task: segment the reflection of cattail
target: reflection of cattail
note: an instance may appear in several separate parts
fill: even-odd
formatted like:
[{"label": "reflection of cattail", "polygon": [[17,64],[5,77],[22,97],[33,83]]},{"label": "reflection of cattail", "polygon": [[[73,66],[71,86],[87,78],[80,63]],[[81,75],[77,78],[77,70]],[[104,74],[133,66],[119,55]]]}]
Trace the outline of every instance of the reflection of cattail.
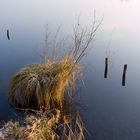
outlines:
[{"label": "reflection of cattail", "polygon": [[125,64],[123,69],[122,82],[122,86],[125,86],[126,80],[126,74],[127,68],[127,64]]},{"label": "reflection of cattail", "polygon": [[107,78],[108,68],[108,58],[105,58],[105,69],[104,74],[104,78]]},{"label": "reflection of cattail", "polygon": [[7,37],[9,41],[10,39],[9,30],[7,30]]}]

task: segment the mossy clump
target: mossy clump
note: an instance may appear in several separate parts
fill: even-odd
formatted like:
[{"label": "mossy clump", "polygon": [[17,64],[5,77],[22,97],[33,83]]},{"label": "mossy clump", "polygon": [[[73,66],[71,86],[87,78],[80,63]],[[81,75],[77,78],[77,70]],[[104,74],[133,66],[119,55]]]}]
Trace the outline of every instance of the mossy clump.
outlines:
[{"label": "mossy clump", "polygon": [[15,75],[13,77],[10,82],[8,98],[10,104],[16,107],[27,108],[40,108],[44,107],[49,109],[54,108],[62,108],[64,100],[65,93],[67,93],[69,88],[70,88],[74,81],[77,74],[78,66],[72,58],[68,56],[65,56],[62,60],[58,61],[49,61],[48,63],[40,64],[36,64],[23,68]]}]

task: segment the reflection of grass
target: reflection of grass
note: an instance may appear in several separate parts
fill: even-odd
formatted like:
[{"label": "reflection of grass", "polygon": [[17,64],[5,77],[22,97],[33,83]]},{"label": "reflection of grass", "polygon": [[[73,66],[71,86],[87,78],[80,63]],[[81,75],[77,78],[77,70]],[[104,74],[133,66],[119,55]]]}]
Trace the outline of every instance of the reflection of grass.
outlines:
[{"label": "reflection of grass", "polygon": [[71,84],[72,84],[76,74],[77,70],[77,65],[74,64],[74,60],[71,58],[67,56],[66,55],[63,59],[57,62],[57,61],[48,62],[47,64],[38,64],[29,66],[22,69],[13,77],[10,84],[9,95],[8,94],[9,101],[12,105],[17,106],[23,107],[23,108],[27,107],[31,107],[31,105],[32,105],[38,108],[44,107],[51,108],[55,107],[59,108],[60,107],[62,108],[64,98],[64,94]]}]

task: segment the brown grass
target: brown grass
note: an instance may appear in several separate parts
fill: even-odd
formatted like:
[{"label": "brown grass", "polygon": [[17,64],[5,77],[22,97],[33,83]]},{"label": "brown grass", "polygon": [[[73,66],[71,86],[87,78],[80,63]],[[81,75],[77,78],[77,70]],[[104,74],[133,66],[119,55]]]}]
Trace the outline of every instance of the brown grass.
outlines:
[{"label": "brown grass", "polygon": [[67,56],[65,56],[62,60],[49,62],[46,64],[37,64],[26,67],[20,70],[12,79],[10,83],[8,98],[9,101],[13,106],[25,108],[29,107],[38,108],[47,107],[48,109],[53,108],[62,108],[64,100],[65,93],[66,93],[73,83],[78,69],[78,68],[77,64],[76,66],[73,59]]},{"label": "brown grass", "polygon": [[76,118],[77,119],[71,119],[73,118],[69,116],[65,116],[61,119],[60,111],[58,110],[54,110],[50,111],[43,112],[39,111],[36,111],[36,114],[28,115],[22,123],[9,121],[9,122],[4,125],[2,133],[3,135],[3,139],[6,140],[49,140],[83,140],[84,138],[84,132],[83,125],[79,116],[78,114]]},{"label": "brown grass", "polygon": [[[79,23],[74,26],[73,30],[73,34],[72,38],[74,43],[71,52],[67,52],[67,54],[62,55],[61,59],[57,61],[56,54],[57,47],[61,47],[62,42],[57,40],[60,28],[59,27],[57,31],[52,42],[52,48],[49,50],[52,50],[51,56],[46,60],[47,55],[45,55],[45,62],[42,64],[37,64],[31,65],[21,69],[18,73],[14,75],[10,82],[8,97],[9,103],[15,107],[34,109],[39,109],[34,115],[30,115],[25,118],[24,123],[20,124],[19,122],[8,122],[4,127],[4,136],[11,139],[34,140],[84,140],[84,129],[83,124],[79,115],[73,116],[65,115],[65,110],[64,109],[66,105],[65,103],[69,102],[70,99],[68,94],[71,93],[71,87],[72,89],[79,72],[79,62],[84,56],[86,51],[89,47],[95,36],[96,31],[101,24],[102,20],[96,25],[95,18],[94,16],[94,22],[92,23],[90,28],[82,27]],[[46,39],[46,46],[48,49],[49,43],[48,38],[49,36],[47,32]],[[42,109],[48,110],[46,111],[42,110]]]}]

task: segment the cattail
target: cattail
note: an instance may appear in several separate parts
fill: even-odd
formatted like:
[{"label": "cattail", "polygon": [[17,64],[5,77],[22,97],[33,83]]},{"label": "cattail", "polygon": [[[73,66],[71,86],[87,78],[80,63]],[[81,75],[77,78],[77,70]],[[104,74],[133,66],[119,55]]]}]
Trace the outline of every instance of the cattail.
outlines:
[{"label": "cattail", "polygon": [[127,64],[125,64],[123,69],[122,82],[122,86],[125,86],[126,82],[126,76],[127,68]]},{"label": "cattail", "polygon": [[8,28],[7,31],[7,39],[10,40],[10,36]]},{"label": "cattail", "polygon": [[105,58],[105,67],[104,74],[104,78],[107,78],[108,70],[108,58]]}]

